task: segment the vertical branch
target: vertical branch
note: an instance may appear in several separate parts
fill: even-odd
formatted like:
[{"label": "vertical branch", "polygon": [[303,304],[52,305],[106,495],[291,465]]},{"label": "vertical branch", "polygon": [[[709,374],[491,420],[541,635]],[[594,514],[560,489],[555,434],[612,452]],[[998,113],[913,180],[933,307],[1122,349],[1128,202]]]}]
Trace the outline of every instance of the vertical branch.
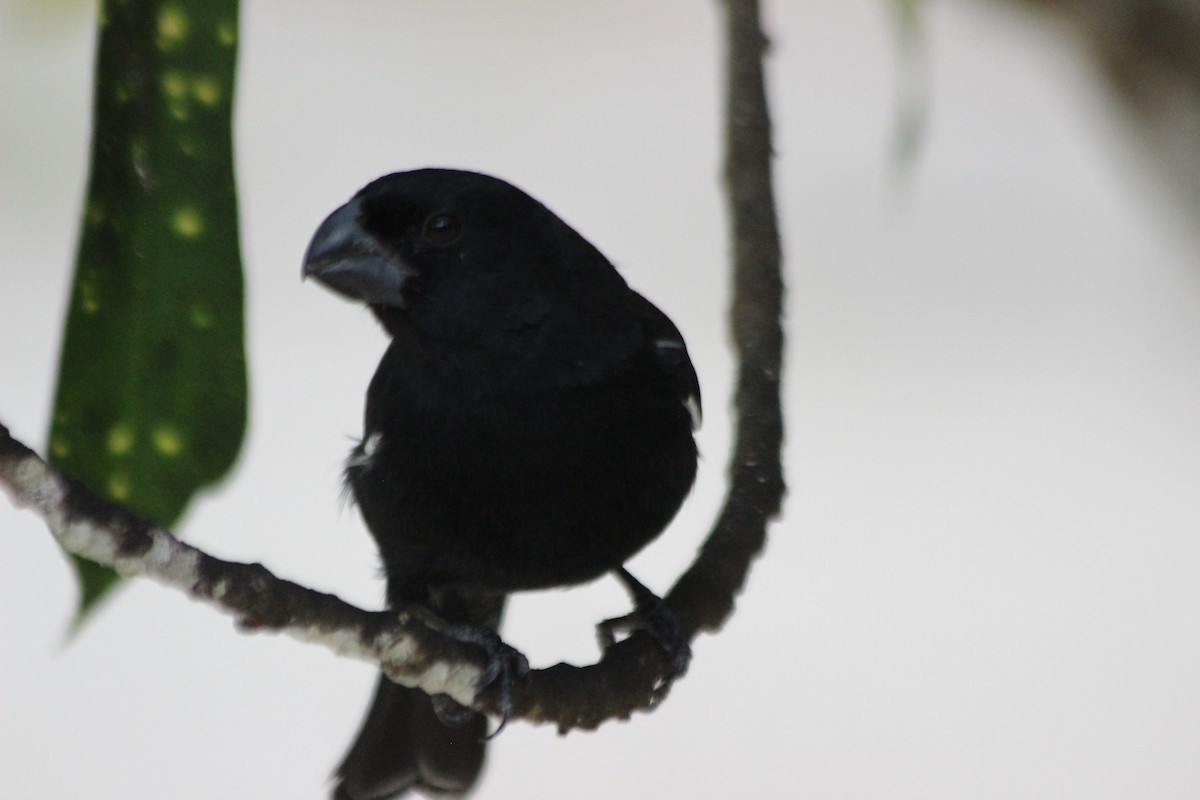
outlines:
[{"label": "vertical branch", "polygon": [[725,178],[732,227],[733,269],[731,324],[738,364],[735,400],[737,415],[734,445],[728,467],[730,487],[721,512],[695,563],[680,579],[667,597],[688,635],[719,628],[732,612],[734,597],[745,584],[751,562],[764,546],[767,526],[780,509],[785,489],[781,462],[783,431],[780,385],[784,336],[781,323],[784,290],[779,238],[771,175],[771,129],[764,83],[763,60],[767,42],[760,25],[758,0],[721,0],[725,13],[727,57],[726,67]]}]

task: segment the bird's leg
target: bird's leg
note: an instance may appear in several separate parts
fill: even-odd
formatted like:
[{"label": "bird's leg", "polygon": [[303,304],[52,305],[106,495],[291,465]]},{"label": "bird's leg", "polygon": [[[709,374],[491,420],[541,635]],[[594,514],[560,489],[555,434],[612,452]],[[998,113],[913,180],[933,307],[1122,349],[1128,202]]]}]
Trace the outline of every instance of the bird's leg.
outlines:
[{"label": "bird's leg", "polygon": [[656,705],[665,698],[675,680],[686,674],[692,655],[689,643],[682,632],[677,618],[664,601],[635,579],[623,566],[614,572],[631,594],[635,608],[630,614],[601,622],[596,629],[602,650],[606,650],[615,643],[617,633],[631,634],[637,631],[644,631],[652,637],[667,654],[670,667],[653,693],[652,705]]},{"label": "bird's leg", "polygon": [[[483,648],[487,658],[486,668],[477,685],[477,689],[482,690],[499,680],[499,703],[501,715],[500,723],[494,731],[487,735],[486,739],[494,738],[504,729],[513,712],[512,691],[513,681],[527,674],[530,668],[527,658],[520,652],[504,642],[496,631],[481,626],[445,622],[431,614],[423,619],[439,632],[461,643]],[[446,695],[433,695],[432,699],[435,711],[443,722],[451,726],[465,723],[472,712]]]}]

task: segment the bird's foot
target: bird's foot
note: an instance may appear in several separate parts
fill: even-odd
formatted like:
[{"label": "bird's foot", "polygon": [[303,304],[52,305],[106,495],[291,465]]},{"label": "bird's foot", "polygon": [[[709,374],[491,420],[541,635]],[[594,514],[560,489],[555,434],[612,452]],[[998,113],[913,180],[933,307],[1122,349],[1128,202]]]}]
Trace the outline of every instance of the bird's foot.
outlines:
[{"label": "bird's foot", "polygon": [[651,707],[658,705],[666,696],[675,680],[685,675],[689,667],[692,655],[688,639],[683,635],[678,619],[662,599],[654,594],[622,568],[615,573],[631,593],[635,606],[632,612],[624,616],[603,621],[596,628],[602,651],[615,644],[617,633],[628,635],[640,630],[650,635],[668,656],[668,670],[654,690],[651,700]]},{"label": "bird's foot", "polygon": [[[495,738],[505,727],[513,712],[512,689],[514,680],[525,676],[530,670],[527,658],[520,652],[504,642],[496,632],[487,628],[460,624],[445,624],[439,628],[443,633],[460,642],[481,647],[487,656],[487,666],[476,687],[481,690],[499,681],[499,704],[501,715],[500,723],[494,731],[487,735],[486,739]],[[469,718],[470,710],[444,696],[434,696],[434,707],[440,718],[453,726],[455,720]],[[443,697],[446,702],[439,704],[438,697]],[[447,706],[443,710],[439,705]]]},{"label": "bird's foot", "polygon": [[456,728],[464,726],[469,723],[476,713],[473,709],[458,702],[446,694],[435,694],[430,696],[430,700],[435,713],[442,724],[451,728]]}]

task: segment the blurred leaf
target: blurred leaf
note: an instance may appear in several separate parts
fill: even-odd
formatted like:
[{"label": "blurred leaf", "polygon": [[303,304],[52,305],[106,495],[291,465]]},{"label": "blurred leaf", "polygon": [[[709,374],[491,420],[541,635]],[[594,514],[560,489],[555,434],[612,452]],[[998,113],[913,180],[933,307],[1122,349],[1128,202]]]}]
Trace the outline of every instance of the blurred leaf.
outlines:
[{"label": "blurred leaf", "polygon": [[[245,427],[247,396],[244,344],[243,289],[232,156],[231,119],[237,39],[237,0],[107,0],[101,5],[90,176],[48,447],[51,460],[99,493],[165,526],[177,522],[195,491],[222,478],[237,457]],[[115,573],[91,563],[74,560],[83,590],[76,625],[117,580]]]},{"label": "blurred leaf", "polygon": [[893,14],[898,45],[898,80],[899,90],[898,109],[893,136],[893,153],[897,171],[905,179],[915,163],[925,136],[928,116],[928,78],[925,59],[926,49],[922,24],[922,0],[892,0]]}]

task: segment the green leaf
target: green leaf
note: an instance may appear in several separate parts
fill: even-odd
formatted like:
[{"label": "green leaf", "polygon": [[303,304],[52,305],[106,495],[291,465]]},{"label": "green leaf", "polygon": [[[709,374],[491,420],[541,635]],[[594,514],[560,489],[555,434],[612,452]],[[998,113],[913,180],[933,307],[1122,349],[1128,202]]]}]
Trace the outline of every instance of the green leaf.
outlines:
[{"label": "green leaf", "polygon": [[[232,153],[231,123],[238,28],[236,0],[106,0],[101,8],[89,184],[61,359],[48,450],[51,461],[103,495],[162,525],[175,525],[195,491],[220,479],[232,465],[241,446],[246,421],[247,387],[244,347],[243,286]],[[115,572],[75,559],[82,590],[76,625],[117,582]]]},{"label": "green leaf", "polygon": [[914,166],[925,138],[929,113],[927,56],[923,25],[921,0],[892,0],[893,16],[899,51],[898,64],[899,101],[893,136],[894,165],[902,178],[906,179]]}]

